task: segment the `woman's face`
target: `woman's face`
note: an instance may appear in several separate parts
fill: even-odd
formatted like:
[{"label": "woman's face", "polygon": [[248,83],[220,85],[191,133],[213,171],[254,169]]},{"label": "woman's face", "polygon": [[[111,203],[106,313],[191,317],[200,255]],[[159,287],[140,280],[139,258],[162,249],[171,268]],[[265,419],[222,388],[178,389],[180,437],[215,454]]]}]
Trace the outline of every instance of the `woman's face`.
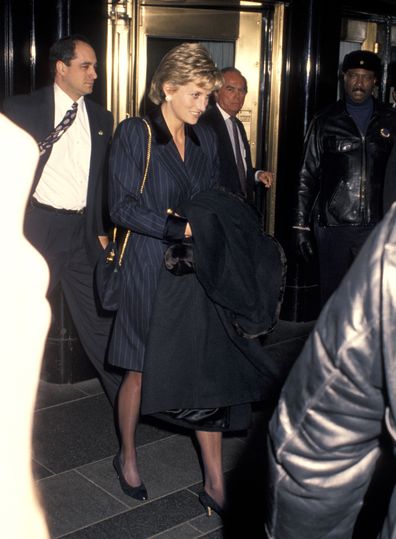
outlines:
[{"label": "woman's face", "polygon": [[205,110],[207,106],[209,98],[211,92],[194,82],[190,82],[185,85],[177,87],[177,88],[165,85],[164,90],[166,95],[171,97],[171,101],[165,101],[164,106],[167,107],[167,111],[175,117],[175,119],[188,124],[196,124],[200,116]]}]

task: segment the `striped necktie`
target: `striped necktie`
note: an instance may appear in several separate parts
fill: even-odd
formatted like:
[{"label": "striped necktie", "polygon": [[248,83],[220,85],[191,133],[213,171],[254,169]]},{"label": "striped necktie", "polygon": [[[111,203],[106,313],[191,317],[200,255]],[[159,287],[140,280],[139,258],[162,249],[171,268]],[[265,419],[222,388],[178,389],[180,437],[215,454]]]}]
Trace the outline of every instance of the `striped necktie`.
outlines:
[{"label": "striped necktie", "polygon": [[65,114],[65,115],[61,121],[45,139],[39,143],[40,156],[44,154],[48,150],[52,147],[52,145],[58,141],[75,120],[77,113],[78,103],[74,102],[69,110]]},{"label": "striped necktie", "polygon": [[239,131],[237,125],[236,118],[230,115],[230,119],[232,123],[234,140],[235,145],[236,161],[238,172],[242,193],[246,195],[247,191],[246,173],[243,161],[240,143],[239,138]]}]

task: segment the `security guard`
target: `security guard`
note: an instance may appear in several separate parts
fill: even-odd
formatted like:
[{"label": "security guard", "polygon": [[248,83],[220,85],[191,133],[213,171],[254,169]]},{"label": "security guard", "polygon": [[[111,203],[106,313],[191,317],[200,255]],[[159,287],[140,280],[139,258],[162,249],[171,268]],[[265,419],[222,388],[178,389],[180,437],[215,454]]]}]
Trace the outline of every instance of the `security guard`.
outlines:
[{"label": "security guard", "polygon": [[315,239],[319,262],[321,302],[322,306],[337,287],[370,232],[383,216],[383,188],[386,165],[394,143],[396,111],[379,103],[372,95],[381,71],[380,57],[371,52],[358,50],[345,55],[342,66],[345,95],[343,99],[331,105],[314,118],[307,133],[302,167],[300,173],[294,210],[293,241],[298,256],[307,261],[313,256]]}]

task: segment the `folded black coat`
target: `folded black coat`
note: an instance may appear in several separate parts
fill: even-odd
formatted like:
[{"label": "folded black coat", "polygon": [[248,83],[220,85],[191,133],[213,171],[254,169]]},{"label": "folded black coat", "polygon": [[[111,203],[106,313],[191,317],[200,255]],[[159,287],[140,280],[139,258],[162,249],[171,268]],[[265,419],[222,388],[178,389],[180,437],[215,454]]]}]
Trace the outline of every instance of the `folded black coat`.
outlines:
[{"label": "folded black coat", "polygon": [[263,399],[273,383],[277,368],[271,355],[266,353],[259,336],[270,333],[278,319],[285,281],[285,260],[282,249],[274,239],[262,231],[259,215],[253,207],[237,196],[222,190],[211,190],[200,193],[176,210],[187,218],[193,231],[193,252],[195,273],[176,275],[162,267],[154,305],[144,367],[142,398],[142,414],[150,414],[177,408],[212,408],[252,402]]}]

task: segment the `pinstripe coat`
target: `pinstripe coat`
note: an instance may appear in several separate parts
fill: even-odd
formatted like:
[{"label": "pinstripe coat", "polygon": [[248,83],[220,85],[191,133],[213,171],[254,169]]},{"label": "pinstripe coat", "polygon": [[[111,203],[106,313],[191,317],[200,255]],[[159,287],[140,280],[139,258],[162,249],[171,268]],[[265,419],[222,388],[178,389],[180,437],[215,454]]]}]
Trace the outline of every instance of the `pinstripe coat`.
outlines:
[{"label": "pinstripe coat", "polygon": [[142,371],[151,313],[164,253],[168,240],[180,239],[184,236],[185,221],[178,228],[172,225],[166,211],[170,208],[176,211],[180,204],[199,192],[215,186],[218,180],[218,162],[215,132],[205,126],[186,126],[186,137],[185,158],[183,162],[173,141],[159,107],[147,118],[152,128],[152,138],[151,157],[147,181],[143,193],[139,194],[146,156],[147,142],[147,128],[140,118],[125,119],[118,127],[115,134],[110,155],[109,200],[110,215],[114,223],[132,230],[123,264],[123,291],[121,304],[116,316],[109,347],[108,360],[112,364],[128,370]]}]

